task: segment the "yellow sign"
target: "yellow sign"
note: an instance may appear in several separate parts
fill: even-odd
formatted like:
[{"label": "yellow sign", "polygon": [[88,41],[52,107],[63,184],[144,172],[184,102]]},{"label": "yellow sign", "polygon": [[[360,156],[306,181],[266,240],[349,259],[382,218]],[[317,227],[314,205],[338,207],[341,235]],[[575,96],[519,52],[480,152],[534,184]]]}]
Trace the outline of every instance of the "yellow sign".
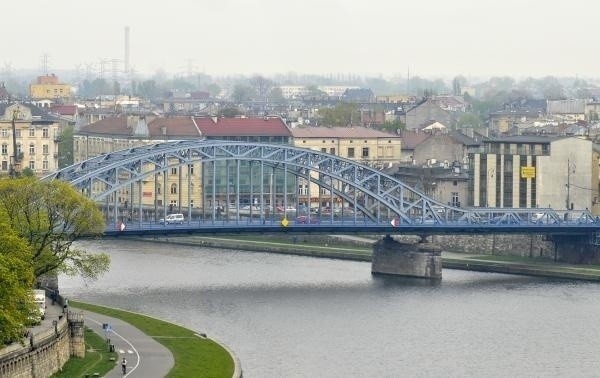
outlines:
[{"label": "yellow sign", "polygon": [[535,178],[536,176],[536,167],[531,167],[527,166],[525,167],[521,167],[521,178]]},{"label": "yellow sign", "polygon": [[281,222],[281,226],[284,227],[288,227],[290,223],[287,219],[287,218],[284,217]]}]

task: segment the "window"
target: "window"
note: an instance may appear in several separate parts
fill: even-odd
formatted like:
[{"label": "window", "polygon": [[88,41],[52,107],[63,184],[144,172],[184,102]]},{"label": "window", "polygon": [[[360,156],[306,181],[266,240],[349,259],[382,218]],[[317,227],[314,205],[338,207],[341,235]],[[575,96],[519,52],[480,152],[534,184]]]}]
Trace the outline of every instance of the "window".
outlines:
[{"label": "window", "polygon": [[173,194],[177,194],[177,184],[172,184],[171,186],[170,193]]},{"label": "window", "polygon": [[43,154],[47,155],[49,152],[49,148],[47,144],[45,144],[41,147],[43,147]]},{"label": "window", "polygon": [[7,137],[8,135],[8,130],[6,129],[2,129],[1,132],[1,136],[3,137]]},{"label": "window", "polygon": [[2,161],[2,171],[6,171],[8,170],[8,166],[7,161]]},{"label": "window", "polygon": [[335,150],[336,152],[335,148],[330,148],[330,154],[335,155]]},{"label": "window", "polygon": [[380,158],[384,156],[384,150],[382,146],[378,146],[377,149],[377,157]]},{"label": "window", "polygon": [[390,158],[393,157],[393,147],[391,146],[386,146],[386,157]]},{"label": "window", "polygon": [[458,185],[458,181],[456,180],[453,181],[453,186],[457,186]]},{"label": "window", "polygon": [[300,184],[298,187],[298,194],[301,195],[307,195],[308,193],[308,185]]},{"label": "window", "polygon": [[17,155],[20,155],[21,153],[21,144],[17,144]]},{"label": "window", "polygon": [[171,173],[172,175],[176,175],[177,173],[177,168],[171,168]]},{"label": "window", "polygon": [[189,175],[193,175],[194,173],[194,165],[192,164],[190,165],[188,165],[189,171]]},{"label": "window", "polygon": [[48,138],[49,136],[49,132],[47,128],[43,128],[45,129],[42,129],[42,137],[44,138]]},{"label": "window", "polygon": [[43,167],[42,166],[43,170],[47,171],[48,169],[48,161],[46,160],[45,159],[42,163]]},{"label": "window", "polygon": [[156,194],[159,195],[161,194],[161,186],[159,185],[157,185],[156,190]]},{"label": "window", "polygon": [[29,131],[29,137],[35,137],[35,130],[34,128],[30,128]]},{"label": "window", "polygon": [[29,167],[31,170],[35,170],[35,161],[31,160],[30,162],[29,160]]},{"label": "window", "polygon": [[327,151],[327,149],[325,148],[321,148],[321,152],[326,153]]},{"label": "window", "polygon": [[451,195],[451,205],[454,207],[460,207],[459,195],[458,192],[452,192]]},{"label": "window", "polygon": [[347,156],[350,158],[354,158],[355,156],[355,150],[352,146],[351,148],[348,148],[347,152]]},{"label": "window", "polygon": [[369,148],[367,147],[363,147],[362,150],[362,157],[364,158],[368,158],[369,156]]},{"label": "window", "polygon": [[16,131],[15,129],[15,135],[18,139],[19,138],[21,137],[21,130],[17,129]]},{"label": "window", "polygon": [[31,155],[35,155],[35,146],[32,142],[29,146],[29,154]]},{"label": "window", "polygon": [[7,155],[8,154],[7,150],[8,152],[8,145],[6,144],[2,144],[1,148],[1,152],[3,155]]}]

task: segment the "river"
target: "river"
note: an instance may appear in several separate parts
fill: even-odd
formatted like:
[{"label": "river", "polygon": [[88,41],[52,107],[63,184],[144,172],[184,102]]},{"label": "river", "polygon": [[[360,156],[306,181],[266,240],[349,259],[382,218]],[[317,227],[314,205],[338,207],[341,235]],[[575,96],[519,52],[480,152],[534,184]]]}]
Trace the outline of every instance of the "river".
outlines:
[{"label": "river", "polygon": [[61,293],[70,298],[136,311],[181,324],[225,343],[235,352],[241,361],[245,378],[283,377],[465,377],[600,376],[600,284],[444,269],[442,283],[433,284],[420,280],[371,277],[369,263],[307,257],[126,241],[99,240],[82,242],[78,246],[88,250],[108,252],[112,260],[110,271],[97,281],[87,283],[78,278],[60,276]]}]

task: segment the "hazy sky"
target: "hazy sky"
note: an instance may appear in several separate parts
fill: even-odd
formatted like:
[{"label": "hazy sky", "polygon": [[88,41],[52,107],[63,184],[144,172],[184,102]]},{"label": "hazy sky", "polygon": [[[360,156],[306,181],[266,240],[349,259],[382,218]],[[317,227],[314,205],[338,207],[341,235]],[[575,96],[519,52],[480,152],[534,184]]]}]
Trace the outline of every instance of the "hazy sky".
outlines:
[{"label": "hazy sky", "polygon": [[124,59],[124,26],[130,26],[130,62],[137,72],[151,74],[161,67],[172,73],[187,71],[190,62],[194,69],[211,75],[296,72],[301,73],[354,73],[390,76],[398,74],[405,75],[408,67],[413,75],[432,76],[470,75],[559,76],[598,76],[600,50],[595,30],[600,10],[600,2],[588,0],[551,1],[517,0],[431,0],[427,1],[375,0],[362,1],[354,0],[192,0],[146,1],[108,0],[91,2],[82,0],[28,1],[7,1],[3,1],[1,65],[10,63],[14,69],[28,68],[41,69],[42,54],[48,53],[49,69],[70,69],[79,64],[97,63],[102,59]]}]

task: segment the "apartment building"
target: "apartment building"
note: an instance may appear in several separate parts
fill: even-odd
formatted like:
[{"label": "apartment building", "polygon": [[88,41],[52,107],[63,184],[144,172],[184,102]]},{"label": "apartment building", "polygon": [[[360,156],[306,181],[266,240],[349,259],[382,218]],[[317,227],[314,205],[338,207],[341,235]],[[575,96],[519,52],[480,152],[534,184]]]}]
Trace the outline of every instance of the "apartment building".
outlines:
[{"label": "apartment building", "polygon": [[[296,147],[306,148],[350,159],[380,169],[386,168],[399,161],[401,156],[401,138],[397,135],[362,127],[299,127],[292,129],[293,143]],[[331,194],[326,189],[320,188],[315,184],[308,185],[308,182],[300,180],[298,184],[298,192],[304,205],[318,205],[321,200],[321,206],[332,206],[331,201],[319,199],[318,193],[325,194]],[[310,198],[307,197],[310,191]]]},{"label": "apartment building", "polygon": [[471,169],[471,205],[478,207],[539,208],[550,207],[556,209],[592,209],[592,194],[599,184],[593,180],[592,169],[593,158],[592,141],[575,137],[560,137],[554,138],[531,136],[512,136],[483,140],[480,152],[470,153]]},{"label": "apartment building", "polygon": [[61,83],[56,75],[52,74],[53,75],[46,75],[37,77],[36,83],[30,84],[30,96],[33,100],[50,99],[61,99],[65,100],[71,98],[71,87],[69,84]]},{"label": "apartment building", "polygon": [[15,103],[13,104],[0,104],[0,172],[7,174],[13,171],[20,172],[27,167],[38,176],[48,174],[58,169],[58,144],[60,140],[60,124],[56,119],[36,106],[25,103]]}]

